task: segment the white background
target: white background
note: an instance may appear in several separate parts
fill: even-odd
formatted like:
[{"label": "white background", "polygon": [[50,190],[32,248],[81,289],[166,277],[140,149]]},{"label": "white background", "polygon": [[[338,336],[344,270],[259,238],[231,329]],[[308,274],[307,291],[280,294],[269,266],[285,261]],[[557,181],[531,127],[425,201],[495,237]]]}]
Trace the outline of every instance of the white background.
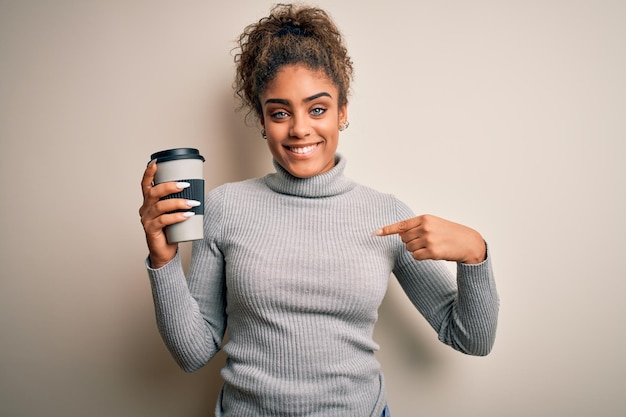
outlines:
[{"label": "white background", "polygon": [[[625,251],[626,3],[622,1],[400,1],[326,0],[317,3],[331,12],[345,35],[357,70],[349,110],[350,128],[342,134],[340,150],[348,159],[347,175],[362,183],[398,196],[419,213],[435,214],[477,228],[490,245],[501,301],[498,335],[492,354],[483,358],[467,357],[443,346],[392,280],[376,331],[393,417],[432,416],[590,416],[623,417],[626,413],[624,390],[626,326],[624,257]],[[141,203],[139,180],[152,152],[178,146],[198,147],[206,158],[207,190],[225,182],[263,175],[271,170],[270,156],[256,126],[246,126],[234,108],[232,47],[243,27],[268,13],[271,3],[266,1],[22,1],[0,0],[0,231],[0,415],[9,417],[212,416],[223,355],[195,375],[178,370],[158,336],[144,261],[147,252],[137,211]]]}]

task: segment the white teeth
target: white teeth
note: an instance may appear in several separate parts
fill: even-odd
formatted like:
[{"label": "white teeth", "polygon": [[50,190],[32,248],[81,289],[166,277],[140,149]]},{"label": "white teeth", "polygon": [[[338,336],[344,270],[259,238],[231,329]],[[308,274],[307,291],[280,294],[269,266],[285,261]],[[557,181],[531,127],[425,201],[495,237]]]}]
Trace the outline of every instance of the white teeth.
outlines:
[{"label": "white teeth", "polygon": [[312,146],[300,147],[290,147],[290,151],[291,151],[298,154],[304,154],[308,153],[312,151],[316,148],[317,145],[310,145]]}]

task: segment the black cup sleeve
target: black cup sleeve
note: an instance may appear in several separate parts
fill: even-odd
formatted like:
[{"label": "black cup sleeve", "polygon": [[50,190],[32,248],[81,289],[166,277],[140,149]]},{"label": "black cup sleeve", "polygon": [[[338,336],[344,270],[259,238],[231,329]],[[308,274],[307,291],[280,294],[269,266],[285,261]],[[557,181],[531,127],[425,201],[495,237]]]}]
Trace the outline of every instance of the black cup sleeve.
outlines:
[{"label": "black cup sleeve", "polygon": [[190,187],[185,188],[178,193],[171,194],[160,199],[164,200],[176,198],[180,198],[190,200],[195,200],[201,203],[199,206],[180,210],[173,211],[172,213],[181,212],[193,212],[198,215],[204,215],[204,179],[181,179],[176,182],[186,182],[190,184]]}]

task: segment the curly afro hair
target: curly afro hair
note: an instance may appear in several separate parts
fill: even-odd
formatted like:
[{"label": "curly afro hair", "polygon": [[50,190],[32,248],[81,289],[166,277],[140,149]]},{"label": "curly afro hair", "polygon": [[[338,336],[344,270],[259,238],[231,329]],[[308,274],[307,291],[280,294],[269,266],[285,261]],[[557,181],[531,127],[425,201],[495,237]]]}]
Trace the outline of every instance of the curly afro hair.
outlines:
[{"label": "curly afro hair", "polygon": [[234,57],[236,65],[236,76],[234,84],[235,94],[241,101],[241,108],[247,108],[262,121],[262,109],[259,97],[284,65],[303,65],[312,70],[322,71],[337,86],[339,93],[339,106],[346,105],[353,76],[353,65],[344,43],[342,35],[326,11],[318,8],[300,5],[278,4],[272,8],[270,15],[246,27],[237,42],[239,51]]}]

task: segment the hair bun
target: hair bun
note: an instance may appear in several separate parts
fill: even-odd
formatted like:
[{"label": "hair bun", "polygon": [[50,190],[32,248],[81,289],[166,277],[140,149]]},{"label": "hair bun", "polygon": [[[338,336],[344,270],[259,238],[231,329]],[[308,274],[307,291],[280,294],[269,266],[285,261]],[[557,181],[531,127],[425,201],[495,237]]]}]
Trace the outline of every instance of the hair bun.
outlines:
[{"label": "hair bun", "polygon": [[298,22],[289,22],[284,26],[280,30],[276,32],[275,37],[280,37],[288,35],[301,36],[306,36],[309,34],[305,28],[302,28]]}]

